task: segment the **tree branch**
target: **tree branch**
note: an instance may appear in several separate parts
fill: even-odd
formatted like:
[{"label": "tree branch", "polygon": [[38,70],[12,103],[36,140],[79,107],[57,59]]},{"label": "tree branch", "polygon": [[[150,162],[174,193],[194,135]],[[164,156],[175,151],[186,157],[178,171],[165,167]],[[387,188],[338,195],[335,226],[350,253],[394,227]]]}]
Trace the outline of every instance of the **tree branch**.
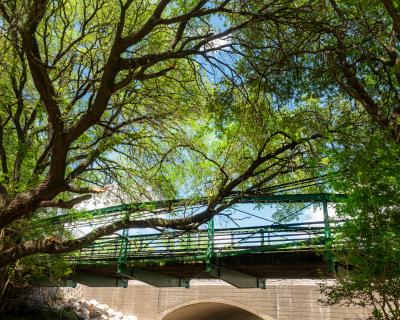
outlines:
[{"label": "tree branch", "polygon": [[397,11],[396,10],[392,1],[390,0],[382,0],[383,3],[387,11],[391,17],[393,21],[393,28],[396,33],[399,38],[400,36],[400,13]]},{"label": "tree branch", "polygon": [[87,187],[77,187],[72,185],[68,185],[67,187],[67,191],[78,194],[85,194],[89,193],[92,194],[102,193],[108,190],[105,188]]},{"label": "tree branch", "polygon": [[85,194],[87,195],[80,196],[67,201],[59,200],[55,200],[43,201],[39,202],[39,207],[43,208],[47,208],[51,207],[56,208],[70,209],[74,207],[76,205],[84,201],[88,200],[93,196],[89,194]]}]

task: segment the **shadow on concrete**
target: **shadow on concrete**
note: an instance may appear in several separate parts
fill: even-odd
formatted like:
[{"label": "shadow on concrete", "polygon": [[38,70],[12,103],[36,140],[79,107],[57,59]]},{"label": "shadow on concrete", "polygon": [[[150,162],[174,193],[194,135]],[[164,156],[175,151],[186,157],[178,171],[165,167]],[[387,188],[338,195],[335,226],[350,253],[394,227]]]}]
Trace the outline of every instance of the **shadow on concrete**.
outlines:
[{"label": "shadow on concrete", "polygon": [[197,303],[181,307],[169,313],[162,318],[162,320],[262,320],[264,319],[250,312],[239,307],[227,304],[222,303],[210,302],[204,302],[202,303]]}]

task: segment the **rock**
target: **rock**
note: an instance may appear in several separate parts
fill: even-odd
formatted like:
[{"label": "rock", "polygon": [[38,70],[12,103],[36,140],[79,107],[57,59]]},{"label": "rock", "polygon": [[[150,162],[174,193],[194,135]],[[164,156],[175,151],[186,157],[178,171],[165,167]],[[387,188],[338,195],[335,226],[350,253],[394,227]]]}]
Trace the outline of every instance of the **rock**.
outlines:
[{"label": "rock", "polygon": [[64,305],[60,302],[56,302],[58,303],[54,303],[52,306],[52,309],[56,310],[60,310],[64,308]]},{"label": "rock", "polygon": [[114,314],[115,312],[115,310],[109,307],[107,311],[109,315],[110,314]]},{"label": "rock", "polygon": [[81,312],[84,318],[85,319],[89,319],[90,314],[88,309],[83,309],[85,308],[81,309]]},{"label": "rock", "polygon": [[99,303],[97,300],[93,299],[91,300],[89,300],[88,303],[92,305],[98,305]]},{"label": "rock", "polygon": [[123,316],[122,312],[114,312],[113,315],[114,316],[121,318],[123,317]]},{"label": "rock", "polygon": [[89,317],[90,319],[100,317],[102,314],[100,310],[89,310]]},{"label": "rock", "polygon": [[[67,320],[132,320],[138,320],[136,316],[130,315],[126,315],[109,307],[108,305],[101,303],[94,299],[88,300],[81,299],[67,294],[67,291],[63,291],[59,294],[64,297],[45,300],[50,311],[55,313],[57,316]],[[40,317],[38,319],[46,320],[46,317]],[[42,303],[41,300],[35,304]]]},{"label": "rock", "polygon": [[88,312],[93,312],[97,310],[97,309],[96,305],[92,304],[91,303],[87,309],[90,311]]},{"label": "rock", "polygon": [[104,311],[110,310],[111,309],[107,306],[109,305],[103,304],[99,304],[95,307],[98,309]]}]

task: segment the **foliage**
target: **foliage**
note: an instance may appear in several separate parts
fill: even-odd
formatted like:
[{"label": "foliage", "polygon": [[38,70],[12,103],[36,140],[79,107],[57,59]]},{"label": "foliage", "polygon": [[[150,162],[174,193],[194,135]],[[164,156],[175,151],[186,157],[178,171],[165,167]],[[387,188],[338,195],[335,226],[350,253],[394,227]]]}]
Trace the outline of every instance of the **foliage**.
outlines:
[{"label": "foliage", "polygon": [[374,309],[371,319],[395,320],[400,317],[400,211],[398,200],[400,193],[400,170],[398,158],[400,149],[398,145],[390,142],[384,142],[384,136],[380,132],[370,136],[368,143],[344,150],[336,155],[337,162],[351,173],[351,179],[336,183],[336,188],[350,193],[349,199],[344,203],[337,206],[337,213],[340,218],[351,218],[339,230],[334,241],[335,255],[339,265],[338,282],[334,284],[322,286],[322,291],[326,296],[325,303],[331,305],[339,303],[353,304]]},{"label": "foliage", "polygon": [[240,60],[239,70],[249,82],[258,84],[260,76],[264,80],[261,84],[265,94],[279,106],[290,104],[295,108],[305,100],[316,99],[322,106],[332,107],[333,113],[340,109],[334,101],[346,101],[355,109],[348,110],[349,116],[362,107],[370,117],[370,122],[360,113],[360,127],[343,126],[341,132],[334,136],[318,150],[322,173],[342,172],[342,176],[330,186],[335,190],[351,194],[350,199],[337,209],[340,216],[354,219],[343,226],[341,237],[336,240],[339,248],[344,248],[336,253],[340,262],[351,269],[341,277],[338,284],[324,289],[329,304],[343,302],[374,305],[376,318],[397,319],[399,292],[398,279],[399,251],[398,206],[398,147],[387,141],[400,142],[399,118],[400,58],[400,7],[396,1],[348,1],[314,1],[307,9],[297,13],[293,12],[289,23],[285,24],[274,21],[280,28],[271,28],[271,21],[260,21],[258,26],[240,31],[238,38],[249,58]]},{"label": "foliage", "polygon": [[[273,185],[310,175],[319,162],[310,162],[319,142],[336,129],[341,117],[332,126],[329,122],[331,115],[307,100],[298,111],[288,107],[275,114],[269,100],[259,94],[254,86],[238,85],[236,69],[238,57],[247,58],[244,50],[238,48],[235,36],[239,31],[252,28],[261,21],[290,21],[293,10],[300,13],[309,10],[308,2],[279,1],[197,1],[151,0],[101,1],[5,0],[0,2],[0,47],[2,58],[0,66],[0,228],[1,232],[0,267],[12,266],[20,259],[36,254],[52,254],[70,252],[86,246],[101,237],[125,228],[191,229],[197,227],[236,202],[241,193],[264,192]],[[143,220],[139,214],[121,218],[94,229],[83,237],[64,233],[48,220],[44,225],[42,219],[59,214],[109,188],[126,201],[139,201],[190,196],[204,206],[197,212],[186,212],[166,218],[162,215]],[[317,114],[321,121],[312,121]],[[216,84],[213,79],[225,79]],[[74,213],[75,220],[83,216]],[[237,62],[227,63],[231,57]]]},{"label": "foliage", "polygon": [[250,58],[241,60],[240,71],[249,81],[257,82],[261,76],[264,80],[262,87],[273,96],[274,100],[281,103],[292,102],[308,97],[320,97],[328,103],[334,97],[343,94],[362,106],[374,121],[396,142],[400,142],[398,119],[400,102],[398,93],[400,84],[400,9],[398,3],[390,0],[374,1],[349,1],[332,0],[328,1],[315,1],[308,9],[293,13],[287,25],[279,21],[273,21],[280,27],[271,29],[271,21],[262,21],[255,27],[243,30],[239,39]]},{"label": "foliage", "polygon": [[[3,288],[21,265],[33,266],[40,259],[43,266],[53,264],[56,277],[69,271],[62,259],[31,255],[65,253],[84,247],[101,237],[125,228],[194,229],[236,203],[242,194],[294,192],[300,187],[295,181],[309,181],[308,191],[325,190],[318,177],[322,173],[345,174],[351,178],[341,183],[332,181],[331,188],[352,194],[350,200],[338,208],[338,214],[354,219],[343,226],[338,248],[344,241],[350,250],[339,250],[336,255],[343,264],[352,266],[335,287],[326,287],[328,302],[373,303],[379,319],[398,299],[382,307],[378,304],[398,297],[398,236],[398,146],[386,141],[388,137],[397,144],[400,140],[399,111],[400,61],[399,57],[400,17],[398,5],[389,0],[376,1],[200,0],[57,1],[53,0],[2,0],[0,4],[0,274]],[[153,207],[135,209],[137,214],[110,222],[81,237],[68,233],[45,219],[59,214],[109,188],[126,201],[136,201],[190,197],[190,205],[198,204],[198,211],[182,211],[178,214],[145,216]],[[365,113],[384,131],[385,136],[365,117]],[[79,219],[88,214],[76,213],[72,218]],[[159,214],[174,212],[172,207]]]}]

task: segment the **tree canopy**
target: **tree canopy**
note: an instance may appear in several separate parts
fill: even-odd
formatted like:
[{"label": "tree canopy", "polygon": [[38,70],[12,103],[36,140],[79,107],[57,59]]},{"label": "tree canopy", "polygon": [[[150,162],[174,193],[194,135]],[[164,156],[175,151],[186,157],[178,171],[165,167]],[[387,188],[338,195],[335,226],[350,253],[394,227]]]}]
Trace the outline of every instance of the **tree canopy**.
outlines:
[{"label": "tree canopy", "polygon": [[340,304],[348,304],[371,308],[372,312],[372,319],[394,320],[400,316],[400,269],[399,265],[400,257],[400,231],[399,226],[400,214],[398,206],[399,180],[398,158],[399,152],[399,146],[393,142],[383,143],[384,135],[380,131],[367,135],[363,144],[353,144],[353,148],[334,152],[336,164],[347,168],[351,173],[351,178],[343,181],[336,181],[335,186],[336,190],[348,192],[350,196],[346,201],[335,208],[339,218],[349,219],[336,231],[334,243],[334,253],[338,266],[337,282],[333,284],[323,284],[322,291],[325,295],[324,303],[328,305]]},{"label": "tree canopy", "polygon": [[343,94],[362,106],[374,121],[385,131],[389,137],[399,143],[398,115],[399,111],[400,62],[399,58],[400,44],[400,17],[398,3],[389,0],[365,1],[331,1],[312,1],[311,11],[293,12],[295,19],[270,31],[270,20],[260,24],[255,28],[243,30],[239,40],[248,49],[248,57],[241,70],[249,80],[257,81],[260,77],[264,78],[264,88],[273,92],[277,101],[300,100],[305,96],[321,97],[328,101],[331,97]]},{"label": "tree canopy", "polygon": [[[381,245],[398,239],[398,230],[393,221],[398,220],[397,197],[397,176],[390,173],[390,168],[396,168],[400,138],[399,116],[400,100],[400,6],[393,0],[360,1],[273,0],[118,0],[0,0],[0,268],[18,263],[19,259],[39,253],[55,254],[73,251],[89,244],[98,238],[125,228],[194,229],[236,202],[240,194],[269,193],[279,191],[279,185],[303,179],[314,179],[326,174],[342,174],[344,182],[310,186],[309,190],[334,190],[352,194],[350,201],[337,210],[344,216],[349,216],[361,223],[345,225],[342,239],[354,247],[354,257],[338,252],[344,259],[356,259],[350,264],[360,271],[369,260],[357,261],[371,245],[371,258],[383,253]],[[146,219],[129,218],[104,225],[79,238],[63,233],[55,227],[40,228],[37,221],[73,208],[92,196],[113,189],[127,202],[184,197],[201,200],[204,207],[196,214],[181,216],[156,216]],[[398,255],[389,250],[385,253],[390,271],[382,275],[369,268],[367,274],[349,273],[348,279],[330,292],[341,295],[347,292],[347,285],[367,290],[364,284],[396,277],[390,268]],[[368,233],[373,227],[381,230],[375,234]],[[341,300],[337,296],[329,300],[335,303]]]},{"label": "tree canopy", "polygon": [[[310,114],[281,109],[276,115],[267,99],[252,93],[239,97],[243,87],[230,90],[226,83],[218,84],[211,80],[210,71],[218,78],[226,78],[235,82],[236,63],[229,65],[224,61],[237,55],[237,61],[247,57],[234,37],[238,31],[253,27],[263,21],[291,21],[292,10],[309,10],[307,3],[298,8],[293,2],[255,1],[245,4],[241,1],[105,1],[37,1],[1,1],[1,41],[3,57],[1,67],[2,100],[0,141],[1,167],[1,193],[0,226],[4,233],[1,264],[5,265],[34,253],[59,253],[74,250],[101,236],[127,227],[192,228],[205,222],[223,209],[223,200],[239,191],[254,192],[310,166],[307,162],[315,141],[334,129],[335,125],[318,126],[309,121]],[[68,209],[110,186],[118,185],[133,200],[148,196],[173,197],[179,192],[177,176],[191,172],[181,179],[197,181],[199,195],[208,195],[207,209],[197,215],[183,218],[118,221],[99,229],[80,239],[51,241],[45,236],[29,241],[18,241],[11,235],[20,233],[22,224],[47,208]],[[222,113],[231,112],[231,119],[224,116],[223,123],[212,122],[215,107]],[[193,170],[178,170],[186,162]],[[215,91],[226,91],[225,98]],[[205,170],[195,170],[200,164]]]}]

